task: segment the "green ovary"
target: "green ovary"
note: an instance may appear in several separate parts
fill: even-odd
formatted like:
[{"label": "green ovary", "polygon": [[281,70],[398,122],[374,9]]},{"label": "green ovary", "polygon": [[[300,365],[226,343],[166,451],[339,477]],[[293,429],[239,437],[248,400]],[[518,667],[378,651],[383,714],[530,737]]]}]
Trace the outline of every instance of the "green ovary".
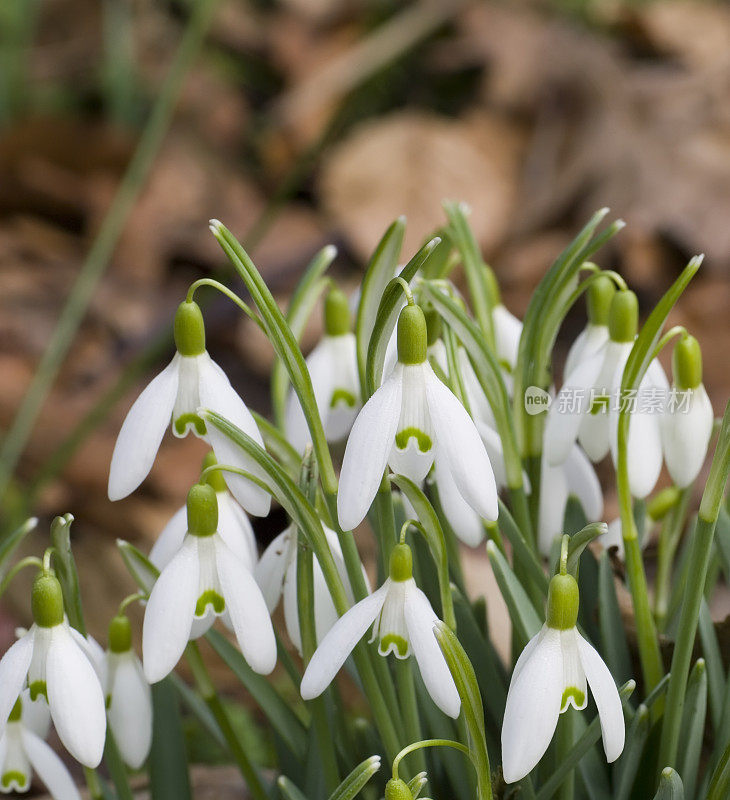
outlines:
[{"label": "green ovary", "polygon": [[193,426],[199,436],[204,436],[206,433],[206,427],[204,422],[197,414],[187,413],[181,415],[174,420],[174,426],[176,433],[180,436],[184,436],[186,428],[189,424]]},{"label": "green ovary", "polygon": [[584,707],[586,700],[584,692],[575,687],[566,687],[563,693],[561,704],[561,713],[568,709],[568,703],[571,697],[573,698],[573,703],[575,707],[580,708]]},{"label": "green ovary", "polygon": [[195,610],[195,616],[200,617],[204,616],[208,605],[212,606],[215,613],[220,614],[225,610],[225,600],[214,590],[206,590],[198,599]]},{"label": "green ovary", "polygon": [[396,634],[387,634],[380,639],[379,650],[381,654],[387,654],[392,645],[396,650],[397,654],[402,658],[407,657],[409,650],[409,646],[407,641],[403,637]]},{"label": "green ovary", "polygon": [[28,787],[28,776],[18,771],[12,771],[3,773],[1,782],[3,787],[8,788],[13,785],[14,782],[20,791],[25,791]]},{"label": "green ovary", "polygon": [[432,446],[432,441],[430,437],[420,430],[414,427],[409,427],[400,431],[396,434],[395,441],[397,448],[401,450],[405,450],[411,438],[415,438],[417,442],[418,447],[421,452],[428,452]]},{"label": "green ovary", "polygon": [[334,408],[341,403],[351,408],[356,405],[356,398],[352,393],[344,389],[339,388],[334,390],[330,402],[330,408]]}]

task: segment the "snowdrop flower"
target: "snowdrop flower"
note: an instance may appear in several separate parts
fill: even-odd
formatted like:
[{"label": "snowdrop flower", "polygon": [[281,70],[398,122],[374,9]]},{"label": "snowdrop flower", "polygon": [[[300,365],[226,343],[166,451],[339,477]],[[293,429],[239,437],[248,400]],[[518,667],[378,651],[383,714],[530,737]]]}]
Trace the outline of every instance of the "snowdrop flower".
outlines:
[{"label": "snowdrop flower", "polygon": [[543,556],[549,557],[553,541],[562,534],[565,512],[569,497],[573,495],[578,499],[589,522],[599,521],[603,513],[603,495],[601,485],[590,461],[577,443],[573,444],[565,461],[557,466],[551,465],[544,453],[541,462],[541,485],[538,520],[538,548]]},{"label": "snowdrop flower", "polygon": [[[233,388],[222,370],[210,357],[205,348],[205,332],[201,310],[196,303],[185,301],[177,309],[174,325],[175,339],[177,351],[172,361],[146,388],[132,406],[122,426],[113,452],[109,476],[108,493],[111,500],[120,500],[136,489],[149,473],[166,429],[171,424],[173,435],[184,438],[191,429],[195,435],[207,440],[206,425],[197,411],[202,407],[220,414],[263,446],[262,437],[249,410]],[[262,488],[240,476],[232,476],[229,485],[235,496],[249,513],[264,517],[270,509],[270,497]],[[248,461],[236,447],[231,454],[236,460],[220,459],[226,463],[253,471]]]},{"label": "snowdrop flower", "polygon": [[356,419],[345,449],[337,502],[339,520],[343,530],[351,530],[362,521],[375,496],[386,466],[418,483],[424,479],[436,459],[443,461],[464,500],[485,519],[496,520],[498,512],[496,484],[487,453],[474,423],[459,400],[436,376],[426,358],[427,348],[426,322],[422,310],[417,305],[407,305],[400,314],[398,325],[398,361],[391,375],[367,402]]},{"label": "snowdrop flower", "polygon": [[32,700],[43,694],[47,699],[52,720],[61,741],[72,756],[84,765],[93,768],[100,763],[105,742],[106,722],[102,689],[93,666],[86,654],[87,646],[81,634],[71,628],[65,618],[61,586],[52,572],[40,571],[34,582],[31,598],[34,623],[28,631],[10,647],[0,662],[0,737],[5,732],[6,722],[22,689],[27,685]]},{"label": "snowdrop flower", "polygon": [[302,680],[300,689],[302,698],[308,700],[319,696],[332,681],[352,650],[371,626],[373,627],[371,642],[378,640],[378,652],[385,657],[392,651],[398,659],[405,659],[413,652],[426,688],[437,706],[450,717],[456,718],[460,710],[460,698],[454,682],[433,631],[434,624],[438,619],[425,595],[416,585],[412,575],[412,556],[410,548],[403,543],[395,546],[391,555],[389,577],[378,590],[355,605],[339,619],[324,638],[310,661]]},{"label": "snowdrop flower", "polygon": [[[302,650],[297,589],[297,568],[298,552],[297,527],[292,524],[274,539],[264,552],[255,570],[255,577],[260,587],[270,613],[276,608],[283,594],[284,616],[288,635],[300,654]],[[313,558],[314,609],[316,641],[320,642],[336,621],[338,617],[318,560]],[[323,525],[323,529],[339,573],[343,581],[350,603],[354,601],[340,544],[334,531]]]},{"label": "snowdrop flower", "polygon": [[615,464],[617,460],[617,441],[618,403],[628,402],[631,415],[627,448],[629,481],[633,496],[643,498],[653,490],[661,470],[662,456],[659,414],[655,413],[649,400],[660,402],[667,387],[666,377],[656,359],[649,367],[634,399],[619,397],[623,371],[635,338],[638,322],[638,304],[635,293],[625,290],[616,293],[611,303],[609,318],[609,339],[595,355],[580,363],[566,379],[565,384],[549,409],[545,429],[544,450],[550,465],[563,464],[577,438],[592,462],[598,462],[611,451]]},{"label": "snowdrop flower", "polygon": [[565,364],[564,375],[569,376],[579,364],[591,358],[605,345],[609,338],[608,325],[609,313],[611,302],[616,292],[615,284],[612,279],[605,275],[600,275],[591,282],[587,292],[587,301],[588,323],[570,347]]},{"label": "snowdrop flower", "polygon": [[570,575],[563,572],[552,578],[549,588],[546,623],[527,645],[516,663],[508,691],[502,731],[503,775],[507,783],[518,781],[530,772],[538,763],[547,749],[557,726],[559,715],[571,705],[579,711],[587,706],[587,685],[591,690],[598,710],[605,753],[609,763],[617,759],[624,748],[625,730],[620,696],[610,672],[597,651],[581,636],[576,627],[579,602],[578,582]]},{"label": "snowdrop flower", "polygon": [[274,669],[277,654],[275,637],[265,601],[253,576],[243,560],[230,545],[218,529],[218,510],[215,490],[210,485],[196,484],[189,492],[187,502],[187,533],[179,550],[161,572],[151,591],[145,613],[143,628],[143,651],[144,673],[149,683],[158,682],[173,670],[191,637],[203,635],[219,615],[233,627],[240,649],[249,664],[257,673],[268,674]]},{"label": "snowdrop flower", "polygon": [[704,462],[712,433],[714,418],[712,406],[702,381],[702,357],[700,347],[695,337],[686,334],[678,342],[673,353],[673,382],[672,391],[664,414],[661,419],[662,444],[667,468],[676,486],[684,489],[694,482]]},{"label": "snowdrop flower", "polygon": [[101,677],[106,699],[108,721],[124,762],[132,769],[140,769],[149,754],[152,738],[152,703],[150,686],[144,675],[142,664],[132,648],[131,628],[129,620],[123,613],[112,618],[109,628],[109,648],[101,657],[98,667]]},{"label": "snowdrop flower", "polygon": [[[229,491],[221,470],[213,470],[208,473],[205,482],[215,490],[218,507],[218,532],[231,549],[245,564],[251,572],[254,568],[257,558],[257,549],[254,531],[246,514],[234,499]],[[187,505],[183,505],[170,519],[160,534],[152,548],[149,559],[160,572],[168,564],[183,544],[187,530]],[[204,457],[202,470],[212,467],[217,463],[214,455],[211,451]]]},{"label": "snowdrop flower", "polygon": [[[350,311],[347,297],[340,289],[334,288],[328,292],[325,302],[324,317],[325,332],[321,341],[306,358],[318,410],[321,417],[327,442],[336,442],[347,436],[360,408],[360,391],[357,366],[356,341],[351,329]],[[288,400],[286,415],[286,430],[289,441],[299,452],[303,452],[310,439],[307,423],[297,393],[291,388]]]},{"label": "snowdrop flower", "polygon": [[50,718],[48,708],[43,700],[31,701],[29,691],[25,690],[15,703],[8,719],[5,732],[0,741],[0,793],[25,792],[29,790],[33,771],[35,771],[55,800],[80,800],[80,794],[70,774],[60,758],[44,740],[48,732]]}]

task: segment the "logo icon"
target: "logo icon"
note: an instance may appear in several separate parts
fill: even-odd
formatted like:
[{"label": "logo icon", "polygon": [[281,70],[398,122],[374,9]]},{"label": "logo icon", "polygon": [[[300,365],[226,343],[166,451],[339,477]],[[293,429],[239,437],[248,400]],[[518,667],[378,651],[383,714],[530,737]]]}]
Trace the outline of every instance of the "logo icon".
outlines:
[{"label": "logo icon", "polygon": [[524,401],[525,411],[530,415],[536,415],[548,410],[552,400],[548,392],[537,386],[530,386],[525,390]]}]

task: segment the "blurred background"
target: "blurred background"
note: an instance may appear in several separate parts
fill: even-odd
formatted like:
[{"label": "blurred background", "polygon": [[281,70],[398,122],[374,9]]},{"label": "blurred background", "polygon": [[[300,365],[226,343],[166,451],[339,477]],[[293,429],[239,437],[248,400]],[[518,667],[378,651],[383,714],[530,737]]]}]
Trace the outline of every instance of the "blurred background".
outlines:
[{"label": "blurred background", "polygon": [[[205,447],[194,439],[166,440],[150,477],[132,497],[114,505],[105,497],[109,460],[120,422],[150,373],[171,358],[170,320],[188,285],[199,276],[225,276],[225,258],[206,227],[209,217],[218,217],[245,243],[275,294],[284,302],[308,261],[327,242],[338,246],[335,274],[353,288],[385,227],[400,213],[408,216],[405,259],[442,223],[441,200],[458,198],[471,204],[474,231],[502,286],[506,306],[521,316],[540,277],[593,211],[604,205],[629,225],[599,256],[600,264],[623,272],[647,309],[660,296],[693,253],[705,252],[707,261],[671,318],[697,334],[705,353],[705,383],[719,413],[730,388],[730,5],[709,0],[489,2],[468,0],[5,0],[0,5],[0,398],[2,518],[4,529],[31,510],[42,518],[33,551],[45,546],[50,516],[72,510],[76,551],[93,634],[101,635],[118,600],[133,588],[113,544],[121,536],[145,550],[195,481]],[[266,413],[271,350],[228,300],[210,296],[205,314],[211,352],[252,407]],[[3,649],[27,609],[22,578],[4,600]],[[285,526],[276,514],[257,528],[262,544]],[[565,326],[562,350],[583,325],[582,309]],[[39,413],[16,416],[29,390]],[[317,339],[317,313],[304,347]]]}]

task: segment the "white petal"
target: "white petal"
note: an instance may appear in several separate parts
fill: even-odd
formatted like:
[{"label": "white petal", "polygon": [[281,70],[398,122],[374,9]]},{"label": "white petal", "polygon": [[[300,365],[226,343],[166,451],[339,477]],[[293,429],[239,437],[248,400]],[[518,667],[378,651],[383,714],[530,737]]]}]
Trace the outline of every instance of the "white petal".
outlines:
[{"label": "white petal", "polygon": [[566,361],[564,371],[564,375],[569,376],[579,364],[595,355],[604,345],[608,340],[608,327],[605,325],[596,325],[589,323],[579,335],[571,346]]},{"label": "white petal", "polygon": [[360,412],[354,424],[346,446],[340,478],[337,505],[339,521],[343,530],[350,531],[362,521],[374,498],[383,475],[389,454],[393,445],[401,408],[402,386],[402,367],[398,365],[391,376],[373,395]]},{"label": "white petal", "polygon": [[80,800],[80,794],[69,772],[57,754],[41,739],[30,730],[23,729],[21,735],[24,749],[33,768],[54,800]]},{"label": "white petal", "polygon": [[29,729],[35,734],[43,740],[47,737],[50,727],[50,711],[45,698],[41,695],[37,697],[35,701],[30,700],[30,691],[26,688],[22,693],[22,722],[23,726]]},{"label": "white petal", "polygon": [[139,769],[146,759],[150,749],[152,734],[152,704],[150,687],[144,676],[141,664],[133,651],[121,654],[110,654],[110,658],[116,657],[117,663],[113,672],[113,681],[109,690],[111,701],[107,712],[110,725],[123,759],[127,765],[134,769]]},{"label": "white petal", "polygon": [[254,577],[228,547],[222,539],[216,537],[215,545],[217,570],[228,613],[242,654],[251,667],[260,674],[269,674],[276,665],[277,649],[275,636],[265,600]]},{"label": "white petal", "polygon": [[295,559],[294,561],[290,563],[285,575],[283,587],[283,601],[285,624],[288,636],[301,656],[302,651],[302,643],[299,619],[299,612],[297,592],[297,563]]},{"label": "white petal", "polygon": [[477,418],[475,418],[474,422],[485,446],[494,474],[496,483],[498,488],[504,488],[507,484],[506,469],[502,444],[500,437],[496,430]]},{"label": "white petal", "polygon": [[495,521],[498,515],[497,489],[493,471],[483,443],[476,426],[464,407],[456,397],[435,375],[429,365],[426,377],[426,394],[439,458],[445,458],[457,488],[466,502],[485,519]]},{"label": "white petal", "polygon": [[492,313],[498,359],[506,364],[512,370],[516,364],[519,346],[523,325],[519,319],[506,309],[503,303],[495,306]]},{"label": "white petal", "polygon": [[620,697],[615,683],[608,668],[596,650],[581,636],[576,632],[578,648],[583,668],[598,710],[601,726],[604,749],[608,763],[615,761],[620,755],[623,750],[625,739],[625,727]]},{"label": "white petal", "polygon": [[[339,618],[319,563],[315,557],[313,567],[313,576],[315,623],[315,631],[317,644],[321,643],[325,636],[332,628]],[[348,596],[352,595],[349,584],[349,580],[344,580]]]},{"label": "white petal", "polygon": [[187,644],[198,594],[199,566],[195,537],[188,537],[178,552],[162,572],[153,587],[146,607],[143,628],[143,651],[145,676],[150,684],[159,681],[172,671],[180,658]]},{"label": "white petal", "polygon": [[[209,358],[199,366],[200,383],[199,388],[201,406],[218,414],[249,436],[263,448],[263,440],[251,413],[243,401],[233,388],[222,370]],[[271,500],[270,495],[261,488],[244,477],[226,473],[225,480],[231,492],[247,512],[255,516],[265,516],[269,513]],[[212,424],[208,422],[206,426],[208,439],[214,450],[218,463],[238,467],[257,475],[261,473],[254,461],[248,457]]]},{"label": "white petal", "polygon": [[270,613],[274,611],[281,597],[285,573],[290,562],[290,540],[295,526],[289,526],[271,542],[264,552],[255,569],[254,573],[258,584],[262,592]]},{"label": "white petal", "polygon": [[[323,421],[327,412],[335,377],[331,350],[329,343],[332,337],[325,337],[307,356],[306,363],[310,376],[316,404]],[[302,454],[306,445],[310,442],[311,438],[305,416],[296,392],[291,388],[288,396],[286,412],[286,433],[290,443]]]},{"label": "white petal", "polygon": [[11,646],[0,661],[0,739],[5,731],[8,718],[24,685],[33,654],[34,630],[32,629]]},{"label": "white petal", "polygon": [[119,433],[112,456],[107,494],[112,501],[122,499],[136,489],[149,473],[166,429],[170,423],[178,387],[180,355],[176,354],[172,361],[145,389],[130,409]]},{"label": "white petal", "polygon": [[546,557],[550,556],[551,548],[555,538],[562,535],[566,504],[568,499],[568,489],[563,465],[551,466],[548,462],[547,454],[543,452],[541,464],[541,480],[539,504],[538,531],[538,547],[541,554]]},{"label": "white petal", "polygon": [[618,548],[618,554],[620,558],[624,559],[624,547],[622,533],[622,524],[619,516],[607,525],[607,532],[601,536],[600,541],[602,545],[605,549],[615,546]]},{"label": "white petal", "polygon": [[693,483],[700,471],[706,457],[714,422],[714,416],[712,406],[704,386],[702,384],[689,394],[689,408],[684,411],[680,403],[663,415],[661,422],[662,441],[667,468],[675,484],[682,489]]},{"label": "white petal", "polygon": [[202,617],[193,616],[188,640],[193,641],[203,636],[208,632],[215,622],[218,616],[211,605],[207,605],[204,613]]},{"label": "white petal", "polygon": [[574,627],[560,632],[562,650],[563,654],[563,704],[560,712],[567,710],[570,704],[577,710],[583,710],[587,705],[586,677],[582,665],[577,644],[577,631]]},{"label": "white petal", "polygon": [[565,382],[559,393],[553,400],[548,411],[545,425],[544,444],[544,451],[551,465],[561,464],[566,460],[577,437],[583,420],[590,412],[590,393],[600,373],[603,362],[603,351],[580,363],[573,372],[567,375]]},{"label": "white petal", "polygon": [[331,682],[355,646],[365,634],[383,607],[388,591],[390,582],[388,578],[381,588],[359,602],[345,613],[335,624],[324,638],[314,654],[306,670],[301,683],[300,692],[303,699],[308,700],[319,696]]},{"label": "white petal", "polygon": [[257,552],[255,535],[248,517],[228,492],[217,493],[218,505],[218,533],[228,546],[246,565],[249,570],[253,570],[257,559]]},{"label": "white petal", "polygon": [[576,443],[571,450],[568,457],[563,466],[568,494],[578,498],[589,521],[599,521],[603,513],[603,495],[601,486],[592,464],[580,447]]},{"label": "white petal", "polygon": [[454,481],[445,459],[437,457],[435,461],[435,478],[438,491],[439,502],[449,525],[460,540],[471,547],[478,547],[485,538],[485,530],[480,516],[462,497]]},{"label": "white petal", "polygon": [[501,738],[502,745],[504,778],[507,783],[512,783],[524,777],[535,767],[545,753],[554,733],[559,716],[562,694],[563,663],[559,631],[546,627],[541,633],[541,637],[518,672],[513,676],[508,692]]},{"label": "white petal", "polygon": [[455,719],[459,715],[461,704],[460,697],[452,676],[433,631],[434,625],[438,619],[424,593],[414,585],[407,592],[404,611],[411,646],[425,685],[433,701],[446,715]]},{"label": "white petal", "polygon": [[159,535],[150,552],[149,559],[160,571],[171,561],[182,545],[187,529],[187,509],[184,504],[172,516]]},{"label": "white petal", "polygon": [[106,724],[104,696],[99,680],[92,664],[73,638],[65,625],[55,626],[49,648],[46,663],[46,676],[49,705],[54,725],[60,739],[71,755],[86,766],[93,768],[100,764],[105,742]]},{"label": "white petal", "polygon": [[[324,394],[321,412],[325,433],[328,441],[335,442],[345,438],[349,432],[360,408],[360,391],[357,367],[356,342],[354,334],[348,333],[337,337],[327,337],[328,348],[329,352],[331,381]],[[340,398],[334,403],[334,393],[339,390],[346,393],[355,401],[351,404]],[[319,397],[317,397],[318,408],[320,403]]]}]

